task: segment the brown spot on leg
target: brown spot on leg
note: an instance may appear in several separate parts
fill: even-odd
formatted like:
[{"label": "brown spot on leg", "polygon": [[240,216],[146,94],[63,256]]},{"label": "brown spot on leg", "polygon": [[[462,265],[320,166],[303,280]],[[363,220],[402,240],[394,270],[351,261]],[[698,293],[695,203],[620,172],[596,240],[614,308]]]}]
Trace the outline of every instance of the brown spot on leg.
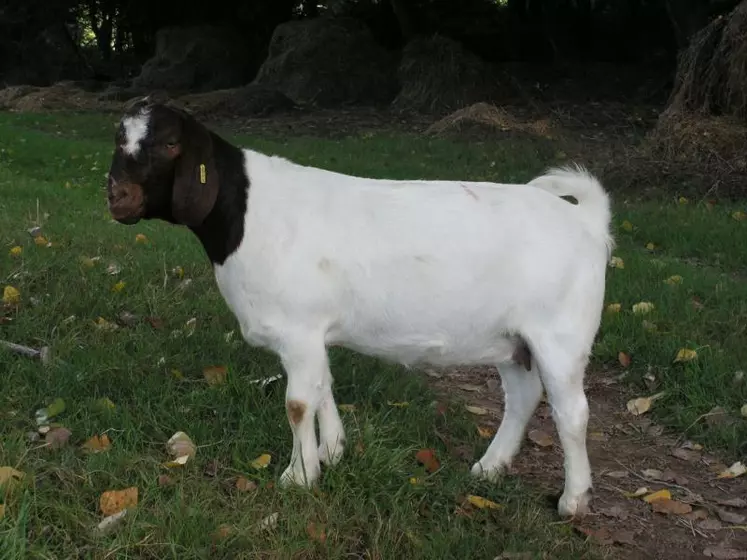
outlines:
[{"label": "brown spot on leg", "polygon": [[512,358],[515,363],[522,365],[527,371],[531,371],[531,351],[526,343],[523,338],[520,338],[514,351],[512,355]]},{"label": "brown spot on leg", "polygon": [[298,425],[302,420],[306,411],[307,407],[306,403],[296,400],[291,400],[286,403],[286,407],[288,415],[290,422],[294,425]]}]

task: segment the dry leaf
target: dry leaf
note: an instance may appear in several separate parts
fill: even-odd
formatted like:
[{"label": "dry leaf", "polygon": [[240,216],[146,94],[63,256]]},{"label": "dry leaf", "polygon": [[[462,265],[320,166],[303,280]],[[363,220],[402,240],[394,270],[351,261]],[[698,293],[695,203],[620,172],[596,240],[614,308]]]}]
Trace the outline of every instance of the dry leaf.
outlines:
[{"label": "dry leaf", "polygon": [[649,242],[645,245],[645,248],[649,251],[654,251],[655,249],[655,245],[653,244],[655,243]]},{"label": "dry leaf", "polygon": [[610,259],[609,266],[613,268],[624,269],[624,262],[622,258],[615,256],[614,256]]},{"label": "dry leaf", "polygon": [[654,512],[666,514],[683,515],[692,512],[692,506],[688,504],[667,498],[657,500],[652,503],[652,508]]},{"label": "dry leaf", "polygon": [[277,525],[278,518],[280,513],[275,512],[261,520],[257,527],[263,530],[270,530],[274,529]]},{"label": "dry leaf", "polygon": [[8,490],[10,490],[23,480],[25,473],[8,466],[0,467],[0,488],[4,487]]},{"label": "dry leaf", "polygon": [[491,438],[495,435],[496,431],[494,428],[490,427],[477,426],[477,430],[480,437],[486,439]]},{"label": "dry leaf", "polygon": [[602,515],[612,518],[623,520],[627,519],[629,515],[621,506],[613,506],[609,508],[599,508],[597,511]]},{"label": "dry leaf", "polygon": [[739,525],[744,524],[747,520],[747,516],[726,510],[717,507],[716,512],[718,516],[722,521],[735,525]]},{"label": "dry leaf", "polygon": [[477,406],[470,405],[466,405],[465,407],[467,411],[473,414],[478,415],[485,415],[489,412],[485,408]]},{"label": "dry leaf", "polygon": [[672,286],[680,284],[684,281],[683,280],[682,276],[678,275],[673,275],[668,278],[663,282],[666,284]]},{"label": "dry leaf", "polygon": [[69,429],[62,427],[52,428],[46,435],[45,440],[46,446],[51,449],[60,449],[66,445],[72,433]]},{"label": "dry leaf", "polygon": [[730,507],[739,508],[747,508],[747,499],[743,498],[732,498],[730,499],[718,500],[717,503],[721,505]]},{"label": "dry leaf", "polygon": [[11,257],[17,257],[21,255],[23,250],[21,246],[15,246],[10,249],[9,253]]},{"label": "dry leaf", "polygon": [[710,546],[704,549],[703,555],[707,557],[719,560],[742,560],[747,559],[747,551],[727,548],[722,545],[718,545],[716,546]]},{"label": "dry leaf", "polygon": [[187,337],[191,337],[194,333],[196,329],[197,323],[197,319],[193,317],[188,320],[185,324],[185,328],[184,329],[185,332]]},{"label": "dry leaf", "polygon": [[153,328],[158,330],[163,329],[164,325],[164,323],[162,319],[157,317],[151,316],[147,317],[146,318],[146,319],[151,326]]},{"label": "dry leaf", "polygon": [[178,265],[171,270],[171,275],[176,278],[180,279],[184,278],[184,274],[185,274],[183,267],[179,265]]},{"label": "dry leaf", "polygon": [[34,238],[34,243],[38,246],[44,246],[48,245],[48,241],[47,240],[44,236],[40,235],[35,237]]},{"label": "dry leaf", "polygon": [[0,521],[4,518],[5,514],[5,510],[6,508],[5,504],[0,504]]},{"label": "dry leaf", "polygon": [[340,404],[339,406],[338,404],[338,409],[342,412],[351,413],[355,411],[355,405],[351,404]]},{"label": "dry leaf", "polygon": [[652,503],[658,500],[667,499],[671,500],[671,493],[666,488],[661,490],[657,491],[648,495],[643,498],[644,501],[648,503]]},{"label": "dry leaf", "polygon": [[630,474],[626,471],[623,470],[619,471],[610,471],[606,473],[605,473],[607,477],[618,479],[623,478],[627,478]]},{"label": "dry leaf", "polygon": [[250,465],[252,468],[259,469],[267,468],[271,461],[271,455],[267,454],[262,454],[251,462]]},{"label": "dry leaf", "polygon": [[738,461],[734,463],[727,469],[719,474],[717,478],[734,478],[738,477],[747,473],[747,467],[743,463]]},{"label": "dry leaf", "polygon": [[621,311],[622,307],[620,303],[611,303],[606,307],[606,311],[609,313],[618,313]]},{"label": "dry leaf", "polygon": [[135,237],[135,242],[138,243],[142,244],[147,243],[148,239],[147,238],[144,234],[140,233],[138,233]]},{"label": "dry leaf", "polygon": [[626,368],[630,366],[631,362],[631,358],[627,353],[620,351],[618,354],[618,360],[622,367]]},{"label": "dry leaf", "polygon": [[171,486],[174,482],[172,478],[168,475],[164,474],[159,475],[159,476],[157,480],[158,486],[163,487],[167,486]]},{"label": "dry leaf", "polygon": [[307,526],[306,531],[310,539],[321,543],[325,543],[327,538],[326,536],[325,525],[321,524],[317,524],[312,521]]},{"label": "dry leaf", "polygon": [[116,324],[108,321],[102,317],[98,317],[95,322],[95,326],[99,329],[103,331],[111,331],[115,330],[119,328]]},{"label": "dry leaf", "polygon": [[679,204],[684,205],[688,204],[688,202],[689,202],[687,198],[683,196],[680,196],[678,200]]},{"label": "dry leaf", "polygon": [[20,303],[20,291],[12,286],[9,285],[4,287],[2,301],[6,304],[12,305]]},{"label": "dry leaf", "polygon": [[253,481],[249,480],[243,476],[239,476],[236,481],[235,486],[238,490],[242,492],[246,492],[253,491],[257,489],[257,484]]},{"label": "dry leaf", "polygon": [[416,459],[419,463],[423,465],[428,473],[432,473],[436,471],[440,468],[440,464],[435,454],[435,450],[431,449],[422,449],[416,453]]},{"label": "dry leaf", "polygon": [[723,527],[722,523],[718,520],[710,518],[701,521],[697,524],[698,528],[709,531],[714,531],[722,529]]},{"label": "dry leaf", "polygon": [[643,301],[637,303],[632,306],[632,309],[635,314],[645,314],[651,312],[655,308],[654,304],[650,302]]},{"label": "dry leaf", "polygon": [[461,384],[457,386],[464,391],[473,392],[480,392],[482,389],[482,387],[477,385],[471,384]]},{"label": "dry leaf", "polygon": [[645,478],[663,480],[662,478],[663,474],[662,471],[655,469],[643,469],[642,474]]},{"label": "dry leaf", "polygon": [[671,455],[677,458],[682,460],[691,462],[696,461],[700,458],[701,454],[695,451],[683,448],[676,448],[671,451]]},{"label": "dry leaf", "polygon": [[119,522],[126,516],[128,509],[123,509],[122,511],[106,517],[98,524],[94,532],[98,537],[114,529]]},{"label": "dry leaf", "polygon": [[112,292],[117,293],[122,292],[127,284],[123,281],[118,281],[117,283],[112,286]]},{"label": "dry leaf", "polygon": [[747,404],[745,404],[741,407],[740,412],[741,416],[747,418]]},{"label": "dry leaf", "polygon": [[543,447],[548,447],[553,445],[553,440],[551,436],[545,432],[537,429],[533,429],[528,432],[528,439],[538,446]]},{"label": "dry leaf", "polygon": [[110,275],[116,275],[120,273],[121,271],[121,267],[117,263],[111,262],[107,267],[107,273]]},{"label": "dry leaf", "polygon": [[500,509],[504,507],[494,502],[482,497],[474,495],[467,495],[466,498],[469,503],[474,506],[480,509]]},{"label": "dry leaf", "polygon": [[85,450],[93,453],[97,453],[101,452],[106,451],[111,447],[111,443],[109,438],[107,434],[102,434],[101,436],[95,435],[86,441],[81,447]]},{"label": "dry leaf", "polygon": [[180,458],[185,456],[189,458],[193,457],[196,453],[196,446],[186,433],[179,431],[174,434],[167,442],[167,447],[170,453],[176,458]]},{"label": "dry leaf", "polygon": [[189,461],[190,457],[189,455],[183,455],[175,458],[174,460],[163,463],[164,468],[174,468],[183,466]]},{"label": "dry leaf", "polygon": [[413,485],[417,485],[422,484],[423,480],[421,478],[417,477],[410,477],[409,479],[409,483]]},{"label": "dry leaf", "polygon": [[136,506],[138,502],[138,487],[131,487],[123,490],[113,490],[104,492],[101,496],[99,505],[102,513],[107,516],[116,514],[123,510]]},{"label": "dry leaf", "polygon": [[632,414],[636,416],[643,414],[649,411],[654,401],[664,395],[664,392],[648,397],[641,397],[629,400],[627,404],[627,410]]},{"label": "dry leaf", "polygon": [[203,475],[210,477],[216,477],[220,469],[220,464],[217,459],[213,459],[207,463],[203,471]]},{"label": "dry leaf", "polygon": [[226,366],[208,366],[203,369],[203,373],[204,377],[209,385],[213,386],[218,385],[225,383],[227,375],[227,370]]},{"label": "dry leaf", "polygon": [[646,487],[641,487],[636,490],[637,491],[631,492],[623,492],[623,495],[628,498],[638,498],[645,495],[649,493],[649,489]]},{"label": "dry leaf", "polygon": [[697,358],[697,351],[685,348],[678,349],[678,351],[674,360],[675,363],[680,362],[688,362],[693,360]]},{"label": "dry leaf", "polygon": [[732,218],[738,221],[741,221],[747,219],[747,213],[744,212],[740,210],[734,211],[731,215]]},{"label": "dry leaf", "polygon": [[217,540],[218,539],[224,539],[230,536],[233,531],[233,529],[230,525],[222,524],[216,530],[213,534],[213,539]]},{"label": "dry leaf", "polygon": [[627,220],[624,220],[621,225],[622,229],[628,232],[632,232],[633,230],[633,226],[631,222]]}]

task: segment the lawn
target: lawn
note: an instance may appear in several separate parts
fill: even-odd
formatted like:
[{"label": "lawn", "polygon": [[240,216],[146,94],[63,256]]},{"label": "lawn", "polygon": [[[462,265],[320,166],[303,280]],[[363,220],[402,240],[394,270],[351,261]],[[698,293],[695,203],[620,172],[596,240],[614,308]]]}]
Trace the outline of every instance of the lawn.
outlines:
[{"label": "lawn", "polygon": [[[558,518],[544,495],[512,476],[495,485],[474,480],[467,474],[471,463],[446,449],[441,433],[478,457],[489,443],[477,433],[478,419],[456,403],[440,403],[421,376],[407,375],[400,368],[342,350],[330,351],[337,402],[344,405],[348,447],[340,466],[326,470],[317,490],[279,490],[274,484],[290,458],[291,437],[283,405],[284,381],[261,387],[249,381],[281,373],[276,357],[243,344],[237,325],[217,291],[201,246],[188,231],[152,221],[129,228],[112,222],[105,206],[104,182],[117,115],[0,115],[0,288],[15,287],[21,300],[0,312],[0,338],[32,346],[50,345],[57,359],[49,366],[0,350],[0,466],[11,466],[27,475],[0,494],[0,559],[28,558],[493,558],[510,551],[562,559],[602,555]],[[747,368],[747,264],[747,220],[738,220],[745,205],[679,199],[674,185],[668,198],[635,202],[615,195],[615,232],[624,268],[610,268],[607,300],[622,308],[606,314],[589,371],[619,369],[642,396],[662,393],[650,413],[659,421],[736,459],[747,451],[747,424],[738,411],[747,400],[747,382],[738,383],[738,370]],[[460,178],[524,181],[553,162],[546,152],[524,143],[483,143],[372,133],[344,139],[247,137],[225,134],[244,145],[285,155],[300,162],[362,175],[398,178]],[[102,492],[138,487],[138,505],[107,535],[93,532],[104,516],[98,507]],[[36,431],[35,411],[63,398],[66,410],[50,420],[72,432],[65,444],[53,449],[32,438]],[[167,441],[177,431],[185,431],[197,445],[197,454],[182,467],[168,467]],[[434,449],[442,468],[430,474],[415,460],[420,449]],[[92,454],[80,446],[91,437],[104,432],[112,443],[107,451]],[[501,507],[481,509],[464,503],[467,495],[485,497]],[[725,421],[695,421],[716,406],[725,408]],[[697,351],[697,357],[684,363],[673,361],[681,347]],[[645,315],[633,313],[632,306],[642,300],[655,306]],[[47,243],[37,243],[27,230],[38,225]],[[253,461],[265,453],[272,459],[266,468],[254,468]],[[620,351],[631,358],[627,369],[619,364]]]}]

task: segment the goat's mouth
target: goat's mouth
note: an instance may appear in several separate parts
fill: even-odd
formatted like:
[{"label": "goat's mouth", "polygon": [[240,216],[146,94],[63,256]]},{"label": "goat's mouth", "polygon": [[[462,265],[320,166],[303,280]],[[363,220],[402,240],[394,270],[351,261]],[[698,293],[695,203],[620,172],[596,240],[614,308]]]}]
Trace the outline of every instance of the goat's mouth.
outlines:
[{"label": "goat's mouth", "polygon": [[109,203],[109,212],[113,219],[119,223],[126,225],[133,225],[137,223],[141,220],[143,212],[141,207],[136,208],[134,211],[130,205],[123,207],[120,205]]}]

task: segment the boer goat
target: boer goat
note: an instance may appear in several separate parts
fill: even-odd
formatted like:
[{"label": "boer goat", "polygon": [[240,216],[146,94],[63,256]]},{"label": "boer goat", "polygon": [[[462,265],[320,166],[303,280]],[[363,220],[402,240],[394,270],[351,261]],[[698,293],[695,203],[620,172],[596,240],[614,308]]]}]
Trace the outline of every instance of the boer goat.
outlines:
[{"label": "boer goat", "polygon": [[[367,179],[302,165],[233,145],[207,129],[192,116],[166,102],[145,98],[130,105],[119,125],[107,185],[109,213],[121,224],[134,224],[143,219],[160,219],[191,228],[211,260],[218,288],[237,319],[246,342],[275,351],[287,375],[285,403],[293,439],[292,456],[280,482],[312,485],[320,476],[320,462],[335,465],[342,455],[345,433],[333,396],[327,346],[336,345],[409,366],[493,365],[499,369],[505,396],[505,413],[496,436],[471,473],[493,479],[507,467],[519,449],[527,426],[545,387],[565,455],[565,487],[557,508],[564,517],[587,512],[592,481],[586,447],[588,407],[583,385],[584,372],[601,318],[607,265],[612,244],[610,202],[600,183],[582,168],[554,169],[524,185],[461,181]],[[318,417],[320,441],[318,445],[314,421]],[[575,197],[576,205],[561,197]]]}]

